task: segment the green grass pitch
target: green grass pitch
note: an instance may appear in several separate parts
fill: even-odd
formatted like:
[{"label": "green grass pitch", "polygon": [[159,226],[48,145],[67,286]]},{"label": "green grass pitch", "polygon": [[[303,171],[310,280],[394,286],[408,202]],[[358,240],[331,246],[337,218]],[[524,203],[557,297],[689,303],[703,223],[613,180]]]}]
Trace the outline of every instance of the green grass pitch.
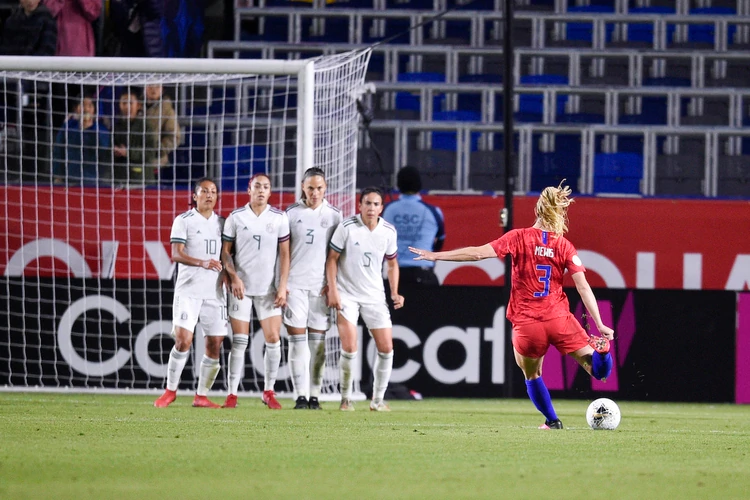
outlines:
[{"label": "green grass pitch", "polygon": [[543,420],[528,400],[428,400],[417,402],[392,402],[392,413],[373,413],[363,401],[353,413],[338,412],[336,403],[324,403],[324,411],[294,411],[290,400],[282,400],[283,411],[270,411],[257,399],[241,398],[237,410],[211,410],[190,408],[191,397],[182,396],[167,410],[152,407],[153,397],[80,394],[0,393],[0,499],[94,499],[355,498],[638,498],[750,498],[750,407],[729,405],[667,404],[620,402],[623,418],[617,431],[591,431],[583,418],[589,401],[555,401],[558,412],[566,427],[564,431],[541,431],[536,428]]}]

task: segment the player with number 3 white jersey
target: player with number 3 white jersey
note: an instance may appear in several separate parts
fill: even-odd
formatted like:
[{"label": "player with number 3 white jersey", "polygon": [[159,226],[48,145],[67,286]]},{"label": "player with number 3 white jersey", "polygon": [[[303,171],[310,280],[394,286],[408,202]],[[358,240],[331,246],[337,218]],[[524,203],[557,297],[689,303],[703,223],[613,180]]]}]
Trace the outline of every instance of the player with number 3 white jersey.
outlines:
[{"label": "player with number 3 white jersey", "polygon": [[326,183],[323,169],[313,167],[304,172],[302,183],[302,199],[287,208],[291,235],[291,265],[288,285],[289,291],[284,316],[284,323],[289,334],[289,363],[293,387],[296,396],[295,409],[321,409],[319,399],[325,364],[325,335],[331,324],[329,310],[322,293],[325,281],[325,264],[329,241],[335,229],[341,221],[342,217],[339,209],[332,206],[325,200]]},{"label": "player with number 3 white jersey", "polygon": [[[250,179],[248,188],[249,202],[244,206],[232,212],[225,223],[221,258],[230,281],[229,314],[233,332],[232,349],[229,358],[229,393],[223,406],[233,408],[237,405],[237,393],[244,366],[253,308],[258,318],[265,338],[263,402],[271,409],[282,408],[275,397],[274,388],[281,358],[280,335],[282,307],[286,305],[287,287],[290,260],[289,253],[289,222],[286,213],[267,204],[271,194],[270,178],[264,174],[257,174]],[[277,258],[278,262],[278,283],[275,282]]]},{"label": "player with number 3 white jersey", "polygon": [[175,345],[170,353],[167,370],[167,386],[164,394],[155,401],[154,406],[162,408],[169,406],[175,399],[180,377],[186,363],[196,325],[200,322],[205,337],[206,353],[201,361],[198,386],[192,406],[216,408],[220,406],[207,399],[207,393],[213,384],[220,367],[219,359],[221,344],[227,333],[226,301],[222,281],[222,266],[219,259],[221,248],[221,236],[224,220],[213,211],[218,198],[218,189],[211,179],[203,178],[196,183],[193,195],[195,208],[178,216],[173,223],[170,239],[172,250],[172,260],[177,263],[178,272],[173,301],[173,333]]}]

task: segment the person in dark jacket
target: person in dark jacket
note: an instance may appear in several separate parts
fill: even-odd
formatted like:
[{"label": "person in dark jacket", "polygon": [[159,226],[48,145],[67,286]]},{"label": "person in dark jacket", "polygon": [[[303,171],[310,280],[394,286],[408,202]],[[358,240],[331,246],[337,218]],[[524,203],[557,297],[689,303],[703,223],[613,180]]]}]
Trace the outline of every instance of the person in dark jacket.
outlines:
[{"label": "person in dark jacket", "polygon": [[[46,82],[28,81],[21,82],[7,80],[0,85],[0,108],[4,108],[5,117],[9,123],[17,122],[21,113],[23,117],[17,145],[10,147],[21,149],[19,163],[14,159],[8,158],[8,169],[12,179],[14,173],[20,174],[20,180],[24,182],[37,182],[49,176],[49,149],[52,138],[44,131],[49,129],[48,118],[46,112],[49,87]],[[19,4],[5,21],[0,42],[0,55],[21,56],[55,56],[57,43],[57,28],[56,23],[47,7],[40,4],[40,0],[20,0]]]},{"label": "person in dark jacket", "polygon": [[83,185],[97,185],[100,181],[100,163],[105,163],[110,145],[110,133],[103,125],[96,115],[96,107],[92,98],[85,96],[76,106],[75,113],[63,126],[57,135],[53,152],[54,163],[53,170],[54,184]]},{"label": "person in dark jacket", "polygon": [[124,57],[164,57],[164,47],[161,26],[164,8],[162,0],[110,0],[110,21],[114,32],[119,42],[119,49],[116,49],[116,55]]},{"label": "person in dark jacket", "polygon": [[57,48],[57,26],[55,21],[47,7],[40,4],[40,0],[20,0],[19,5],[5,22],[0,49],[0,55],[39,56],[54,56]]},{"label": "person in dark jacket", "polygon": [[[141,102],[137,93],[131,89],[127,89],[120,97],[119,102],[120,115],[115,119],[112,139],[114,158],[114,179],[116,183],[137,186],[153,181],[153,169],[147,169],[145,162],[145,130],[146,122]],[[150,172],[150,178],[144,178]]]}]

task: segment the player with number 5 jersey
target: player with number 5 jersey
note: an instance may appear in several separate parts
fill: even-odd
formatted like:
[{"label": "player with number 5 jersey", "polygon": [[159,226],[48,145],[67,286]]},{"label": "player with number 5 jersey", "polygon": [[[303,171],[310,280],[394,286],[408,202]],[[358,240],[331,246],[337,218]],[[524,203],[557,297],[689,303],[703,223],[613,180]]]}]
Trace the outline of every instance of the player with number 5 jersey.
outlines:
[{"label": "player with number 5 jersey", "polygon": [[[541,428],[562,429],[562,423],[557,417],[541,373],[543,359],[550,345],[554,345],[560,353],[572,356],[595,379],[607,379],[612,368],[612,359],[609,353],[609,340],[613,339],[613,330],[602,323],[596,299],[585,277],[585,269],[572,243],[563,236],[567,229],[567,210],[572,201],[570,188],[561,184],[557,187],[548,187],[541,193],[535,208],[536,221],[532,227],[509,231],[499,239],[478,247],[467,247],[451,251],[435,252],[410,247],[417,260],[473,261],[492,258],[512,257],[512,287],[506,315],[513,325],[512,337],[515,359],[525,375],[528,395],[537,408],[547,419]],[[583,302],[603,337],[589,336],[571,313],[568,300],[563,290],[563,276],[566,271],[570,273]]]},{"label": "player with number 5 jersey", "polygon": [[[233,333],[232,348],[229,357],[229,392],[224,407],[235,408],[237,403],[237,393],[244,368],[253,308],[257,316],[265,337],[263,402],[271,409],[281,409],[275,396],[274,389],[281,358],[280,334],[282,309],[286,304],[290,260],[289,239],[289,222],[286,213],[267,204],[272,192],[270,178],[264,174],[257,174],[250,179],[248,188],[249,202],[231,213],[227,219],[222,237],[223,243],[221,258],[230,281],[229,315]],[[278,283],[276,282],[277,260],[278,258]]]},{"label": "player with number 5 jersey", "polygon": [[220,368],[220,354],[221,344],[227,333],[226,300],[222,280],[222,265],[219,259],[224,219],[213,211],[218,198],[217,185],[210,179],[204,178],[197,181],[192,195],[194,208],[175,218],[170,237],[173,261],[177,263],[178,271],[173,300],[173,325],[172,334],[176,342],[170,353],[167,369],[167,386],[164,394],[155,401],[154,406],[161,408],[169,406],[176,398],[176,392],[192,344],[195,326],[200,322],[205,338],[205,354],[201,360],[197,391],[193,403],[194,407],[218,408],[218,405],[208,400],[207,394],[214,382]]},{"label": "player with number 5 jersey", "polygon": [[391,299],[396,310],[404,306],[404,298],[398,293],[399,279],[399,269],[397,259],[397,233],[395,227],[380,217],[383,209],[383,195],[377,188],[366,188],[361,192],[359,207],[360,213],[343,221],[336,229],[330,243],[330,248],[326,262],[327,296],[328,306],[338,310],[337,323],[341,344],[339,366],[342,401],[340,407],[341,411],[350,411],[354,409],[351,399],[352,383],[352,366],[357,354],[357,321],[361,315],[375,342],[377,354],[373,368],[373,396],[369,408],[374,411],[391,411],[383,400],[390,378],[393,362],[392,321],[386,300],[381,268],[385,258]]}]

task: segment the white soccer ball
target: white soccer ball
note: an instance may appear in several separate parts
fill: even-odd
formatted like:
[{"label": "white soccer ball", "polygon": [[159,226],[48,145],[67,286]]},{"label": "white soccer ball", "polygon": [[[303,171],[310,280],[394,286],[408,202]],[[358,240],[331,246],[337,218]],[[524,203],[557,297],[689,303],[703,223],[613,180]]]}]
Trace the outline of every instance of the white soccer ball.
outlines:
[{"label": "white soccer ball", "polygon": [[586,412],[586,418],[589,426],[595,430],[613,430],[617,428],[621,420],[621,413],[617,404],[609,398],[599,398],[590,404]]}]

